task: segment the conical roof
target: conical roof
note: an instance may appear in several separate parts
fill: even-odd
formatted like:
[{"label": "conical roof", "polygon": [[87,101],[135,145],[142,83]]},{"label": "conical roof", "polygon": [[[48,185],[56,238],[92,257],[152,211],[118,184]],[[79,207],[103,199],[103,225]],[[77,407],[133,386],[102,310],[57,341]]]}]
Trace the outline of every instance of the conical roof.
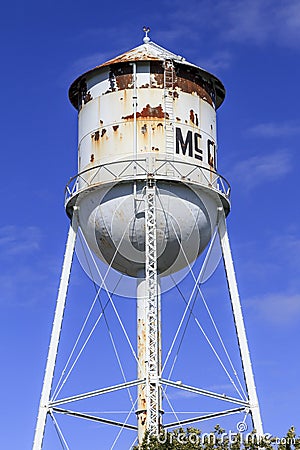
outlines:
[{"label": "conical roof", "polygon": [[140,61],[163,61],[169,59],[178,62],[184,62],[188,64],[183,57],[175,54],[166,49],[151,41],[150,41],[132,49],[106,62],[98,67],[101,67],[113,64],[125,62]]},{"label": "conical roof", "polygon": [[118,64],[124,64],[136,61],[159,61],[172,60],[175,65],[185,66],[194,72],[208,79],[213,80],[216,87],[217,100],[216,105],[218,108],[222,103],[225,96],[225,89],[221,81],[217,77],[198,66],[189,62],[183,57],[172,52],[147,39],[146,42],[144,38],[144,43],[116,57],[96,66],[83,74],[74,81],[70,87],[69,96],[72,103],[75,107],[74,100],[74,95],[78,88],[80,81],[88,75],[95,71],[97,71],[108,66],[112,66]]}]

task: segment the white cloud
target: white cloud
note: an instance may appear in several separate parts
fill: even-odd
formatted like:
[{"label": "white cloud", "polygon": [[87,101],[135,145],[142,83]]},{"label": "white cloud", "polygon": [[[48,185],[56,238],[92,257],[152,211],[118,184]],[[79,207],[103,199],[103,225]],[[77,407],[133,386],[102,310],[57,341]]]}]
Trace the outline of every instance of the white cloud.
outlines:
[{"label": "white cloud", "polygon": [[291,271],[298,273],[300,269],[299,265],[300,243],[300,235],[298,230],[292,230],[288,231],[281,231],[280,233],[273,237],[270,243],[270,247],[273,254],[279,256],[281,264],[286,268],[288,265],[290,274],[291,276]]},{"label": "white cloud", "polygon": [[168,393],[168,398],[173,400],[176,399],[182,398],[185,399],[190,399],[194,398],[199,397],[199,394],[192,392],[180,389],[180,388],[172,390],[172,392]]},{"label": "white cloud", "polygon": [[286,2],[283,2],[281,7],[278,13],[278,20],[282,21],[282,24],[286,31],[285,33],[281,28],[281,34],[286,44],[293,46],[299,46],[300,28],[300,11],[299,4],[298,0],[290,0]]},{"label": "white cloud", "polygon": [[[234,1],[228,0],[191,0],[183,5],[182,0],[161,0],[168,13],[162,17],[159,13],[151,12],[158,27],[150,32],[151,39],[173,51],[180,53],[181,42],[185,42],[184,47],[188,45],[185,41],[189,40],[194,44],[191,45],[188,59],[211,71],[226,69],[231,64],[233,51],[232,43],[238,44],[276,45],[294,48],[298,48],[300,39],[300,8],[297,0],[238,0]],[[73,79],[82,73],[111,58],[129,49],[136,45],[136,37],[138,40],[137,45],[142,44],[143,31],[139,29],[135,37],[125,21],[117,27],[91,28],[80,32],[71,37],[75,48],[78,41],[86,43],[87,52],[85,56],[79,58],[62,73],[58,82],[60,86],[65,86],[67,80]],[[113,43],[109,53],[99,52],[88,53],[88,44],[91,40],[101,42],[106,41]],[[194,42],[199,42],[199,46],[195,48]],[[166,22],[171,26],[165,27]]]},{"label": "white cloud", "polygon": [[292,169],[292,164],[290,155],[284,151],[277,151],[272,153],[272,155],[266,154],[256,155],[236,163],[232,170],[232,176],[244,185],[242,186],[249,191],[262,183],[274,181],[283,177],[289,173]]},{"label": "white cloud", "polygon": [[95,66],[100,65],[106,61],[112,58],[112,55],[109,53],[104,53],[96,52],[98,53],[89,54],[76,60],[72,65],[72,70],[74,70],[74,72],[78,72],[78,74],[80,74],[95,67]]},{"label": "white cloud", "polygon": [[207,58],[203,58],[203,57],[198,61],[194,61],[195,63],[209,71],[213,72],[222,69],[226,69],[231,66],[232,58],[233,58],[232,53],[227,50],[221,50],[223,51],[218,51],[211,55],[211,57]]},{"label": "white cloud", "polygon": [[53,297],[57,283],[57,277],[54,279],[54,268],[59,266],[56,261],[53,261],[51,255],[47,254],[47,258],[43,258],[41,254],[41,248],[43,243],[41,230],[35,226],[27,226],[23,227],[14,225],[8,225],[0,227],[0,258],[1,268],[0,277],[1,293],[0,302],[1,306],[12,307],[32,307],[36,304],[43,301],[49,296]]},{"label": "white cloud", "polygon": [[225,42],[245,43],[246,42],[260,45],[269,44],[298,48],[300,36],[300,10],[298,0],[237,0],[233,2],[229,0],[217,0],[213,3],[209,0],[192,0],[184,5],[184,14],[182,1],[175,0],[171,2],[167,0],[164,5],[170,5],[170,13],[168,19],[170,23],[177,23],[170,36],[173,40],[190,35],[195,39],[205,36],[211,39],[221,39],[223,46]]},{"label": "white cloud", "polygon": [[296,0],[288,0],[284,1],[278,0],[238,0],[234,2],[227,0],[222,0],[217,3],[217,21],[220,28],[220,33],[224,39],[238,43],[245,42],[253,43],[261,45],[268,44],[298,48],[300,35],[300,13],[299,2]]},{"label": "white cloud", "polygon": [[1,295],[0,304],[9,307],[31,307],[44,300],[50,292],[52,293],[53,286],[49,281],[49,277],[44,266],[43,269],[38,262],[34,262],[31,264],[26,265],[16,264],[15,266],[2,271],[0,275]]},{"label": "white cloud", "polygon": [[208,390],[211,391],[219,393],[227,392],[226,393],[233,391],[231,392],[236,392],[232,384],[230,383],[225,383],[221,384],[216,384],[208,386]]},{"label": "white cloud", "polygon": [[[224,37],[227,40],[240,42],[245,41],[251,41],[255,43],[261,43],[266,42],[271,34],[272,34],[274,17],[275,3],[277,2],[256,0],[238,0],[234,2],[225,0],[219,2],[219,12],[222,13],[225,24],[221,29]],[[219,16],[219,20],[223,20],[221,14]],[[273,20],[269,20],[271,16],[273,16]]]},{"label": "white cloud", "polygon": [[32,226],[23,227],[12,225],[8,225],[0,228],[0,247],[2,258],[4,257],[28,254],[38,250],[41,238],[41,232],[39,228]]},{"label": "white cloud", "polygon": [[257,312],[258,312],[263,319],[274,324],[283,326],[298,322],[300,317],[300,294],[293,294],[281,292],[270,293],[247,300],[247,305],[253,308]]},{"label": "white cloud", "polygon": [[295,136],[294,135],[300,134],[300,121],[287,121],[282,123],[268,122],[259,124],[254,126],[248,130],[248,133],[255,136],[266,137],[266,138]]}]

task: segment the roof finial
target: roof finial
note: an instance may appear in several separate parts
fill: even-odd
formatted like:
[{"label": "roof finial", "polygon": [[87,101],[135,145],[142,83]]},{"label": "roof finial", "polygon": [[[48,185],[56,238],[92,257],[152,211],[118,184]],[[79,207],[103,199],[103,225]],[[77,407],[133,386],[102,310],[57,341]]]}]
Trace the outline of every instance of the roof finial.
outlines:
[{"label": "roof finial", "polygon": [[150,42],[150,38],[148,36],[149,31],[150,33],[150,28],[145,26],[144,25],[143,30],[145,33],[145,37],[143,38],[143,42],[146,44]]}]

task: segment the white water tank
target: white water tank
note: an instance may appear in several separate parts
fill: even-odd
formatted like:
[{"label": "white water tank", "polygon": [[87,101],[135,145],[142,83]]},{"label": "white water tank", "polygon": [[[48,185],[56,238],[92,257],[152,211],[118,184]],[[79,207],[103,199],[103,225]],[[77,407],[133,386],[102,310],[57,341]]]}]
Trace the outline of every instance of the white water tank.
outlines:
[{"label": "white water tank", "polygon": [[79,224],[90,247],[97,256],[118,271],[133,277],[143,276],[145,256],[145,187],[149,180],[156,185],[157,193],[156,206],[158,269],[161,276],[175,272],[193,262],[207,246],[217,222],[219,208],[223,208],[227,216],[230,207],[228,183],[216,171],[217,151],[216,128],[216,109],[223,103],[225,92],[222,83],[213,75],[155,44],[147,41],[142,45],[98,66],[77,78],[71,85],[69,93],[71,102],[78,111],[78,175],[72,179],[67,191],[66,209],[71,218],[75,205],[78,212]]}]

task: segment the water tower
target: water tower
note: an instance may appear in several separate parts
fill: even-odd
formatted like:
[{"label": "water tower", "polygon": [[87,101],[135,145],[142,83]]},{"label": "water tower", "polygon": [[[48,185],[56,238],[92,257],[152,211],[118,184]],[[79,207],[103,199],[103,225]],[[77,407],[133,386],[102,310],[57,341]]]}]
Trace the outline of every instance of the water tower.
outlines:
[{"label": "water tower", "polygon": [[[78,175],[72,178],[66,189],[66,212],[71,221],[56,308],[39,410],[33,449],[42,449],[47,416],[55,413],[76,414],[62,408],[62,404],[116,390],[136,386],[137,394],[136,410],[138,439],[142,441],[145,431],[156,434],[169,425],[163,422],[163,386],[170,386],[228,402],[236,406],[210,416],[217,417],[243,411],[251,413],[253,426],[262,435],[262,424],[227,232],[226,218],[230,210],[229,185],[217,171],[216,111],[225,98],[225,87],[214,75],[157,45],[148,38],[149,29],[144,28],[145,35],[143,44],[83,74],[72,83],[69,92],[70,101],[78,112]],[[76,238],[79,229],[91,253],[108,267],[136,280],[137,318],[137,379],[56,401],[52,397],[51,391]],[[247,399],[239,399],[162,378],[161,335],[161,280],[190,266],[207,247],[216,229],[219,236],[246,386]],[[206,415],[171,424],[173,426],[196,422],[210,418]],[[103,419],[81,414],[82,418],[109,423]],[[111,420],[112,425],[127,426]]]}]

